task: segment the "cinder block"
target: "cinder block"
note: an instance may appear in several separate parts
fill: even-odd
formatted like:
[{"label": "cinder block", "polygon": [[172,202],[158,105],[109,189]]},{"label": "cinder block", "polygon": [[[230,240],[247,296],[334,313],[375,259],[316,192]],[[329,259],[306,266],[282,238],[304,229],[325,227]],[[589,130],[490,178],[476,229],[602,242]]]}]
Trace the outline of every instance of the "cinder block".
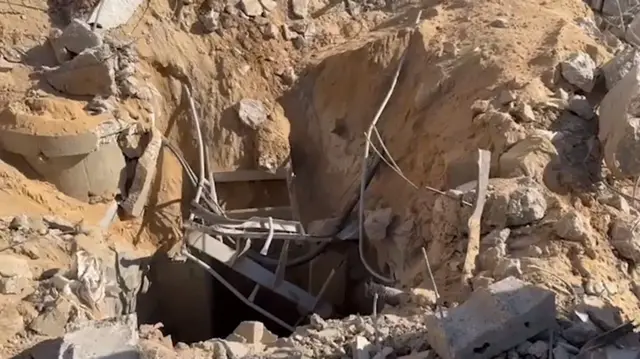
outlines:
[{"label": "cinder block", "polygon": [[555,294],[548,290],[534,286],[513,277],[508,277],[486,288],[481,288],[472,293],[466,302],[448,312],[442,320],[431,314],[427,319],[427,340],[439,356],[444,359],[481,359],[490,358],[511,348],[545,330],[554,326],[556,317]]}]

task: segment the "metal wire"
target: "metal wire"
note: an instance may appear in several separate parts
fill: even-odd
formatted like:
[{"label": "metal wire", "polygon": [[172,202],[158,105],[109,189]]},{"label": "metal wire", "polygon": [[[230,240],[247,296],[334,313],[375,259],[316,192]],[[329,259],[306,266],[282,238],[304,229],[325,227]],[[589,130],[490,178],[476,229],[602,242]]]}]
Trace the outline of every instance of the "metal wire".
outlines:
[{"label": "metal wire", "polygon": [[223,276],[218,273],[212,268],[207,264],[198,258],[193,255],[185,248],[183,248],[182,254],[194,262],[199,265],[204,269],[223,285],[245,304],[258,312],[268,318],[272,320],[284,328],[292,332],[294,331],[294,328],[290,325],[286,323],[269,312],[250,301],[231,284],[225,280]]}]

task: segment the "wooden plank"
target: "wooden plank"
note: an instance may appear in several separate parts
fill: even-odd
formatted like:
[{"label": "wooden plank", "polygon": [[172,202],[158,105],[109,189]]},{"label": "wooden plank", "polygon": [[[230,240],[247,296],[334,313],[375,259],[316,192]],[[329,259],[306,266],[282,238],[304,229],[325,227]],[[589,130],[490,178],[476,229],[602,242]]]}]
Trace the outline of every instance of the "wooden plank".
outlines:
[{"label": "wooden plank", "polygon": [[239,257],[233,265],[229,265],[235,251],[223,243],[210,236],[198,231],[188,231],[186,234],[186,241],[189,246],[227,265],[237,272],[250,279],[261,286],[267,288],[297,304],[306,311],[311,311],[315,308],[315,312],[322,317],[327,317],[331,315],[333,310],[330,304],[325,302],[321,302],[316,305],[316,298],[307,292],[295,285],[287,281],[283,281],[277,286],[273,286],[275,279],[275,274],[266,269],[246,256]]},{"label": "wooden plank", "polygon": [[486,199],[488,185],[491,160],[491,153],[486,150],[479,149],[477,154],[478,178],[476,185],[476,197],[473,212],[468,221],[468,241],[466,254],[461,277],[463,287],[470,291],[469,279],[472,278],[476,268],[476,258],[479,253],[481,229],[481,219],[484,206]]},{"label": "wooden plank", "polygon": [[213,178],[216,183],[245,182],[254,181],[285,180],[286,180],[286,171],[283,169],[278,169],[275,174],[264,171],[256,170],[242,170],[219,172],[214,172]]}]

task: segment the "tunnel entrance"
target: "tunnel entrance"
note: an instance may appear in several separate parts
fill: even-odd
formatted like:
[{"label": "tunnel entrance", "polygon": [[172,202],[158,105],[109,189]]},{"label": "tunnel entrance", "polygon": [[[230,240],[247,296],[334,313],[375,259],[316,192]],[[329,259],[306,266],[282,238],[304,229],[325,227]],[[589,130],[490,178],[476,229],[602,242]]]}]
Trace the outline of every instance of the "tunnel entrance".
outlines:
[{"label": "tunnel entrance", "polygon": [[[245,304],[223,285],[197,264],[191,261],[177,261],[170,259],[166,251],[160,250],[151,259],[148,275],[150,285],[147,291],[139,297],[137,312],[140,324],[164,323],[162,330],[165,335],[170,335],[174,343],[182,342],[187,344],[215,338],[226,338],[243,321],[262,321],[270,331],[279,336],[288,336],[292,332]],[[328,286],[322,298],[330,298],[335,309],[331,318],[339,318],[352,314],[371,314],[371,300],[366,299],[362,276],[358,281],[347,275],[342,278],[334,277],[335,282]],[[260,288],[253,302],[291,326],[307,324],[308,313],[298,309],[294,303],[267,289]],[[225,265],[203,255],[198,255],[199,259],[203,260],[245,296],[249,296],[254,287],[254,283]],[[301,267],[291,271],[287,279],[297,282],[307,269]],[[314,265],[316,271],[321,271],[322,261],[331,268],[334,264],[329,257],[326,261],[321,258]],[[354,268],[349,268],[346,261],[343,274],[354,272]],[[351,248],[341,248],[333,253],[349,253]],[[308,283],[297,283],[304,288],[308,288]]]}]

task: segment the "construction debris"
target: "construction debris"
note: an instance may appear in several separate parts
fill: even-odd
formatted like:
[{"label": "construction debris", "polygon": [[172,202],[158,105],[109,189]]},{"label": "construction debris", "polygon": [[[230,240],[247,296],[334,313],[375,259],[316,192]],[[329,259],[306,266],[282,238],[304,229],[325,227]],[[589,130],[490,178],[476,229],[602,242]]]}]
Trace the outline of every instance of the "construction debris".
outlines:
[{"label": "construction debris", "polygon": [[427,317],[427,339],[436,352],[444,359],[481,358],[490,358],[518,345],[524,341],[545,330],[551,329],[555,324],[555,298],[553,293],[527,284],[511,276],[491,285],[486,289],[477,289],[465,303],[451,310],[443,319],[434,314]]},{"label": "construction debris", "polygon": [[0,4],[0,55],[0,204],[0,326],[0,357],[45,359],[50,357],[235,358],[444,358],[553,359],[636,357],[639,351],[634,321],[640,318],[639,239],[636,178],[640,173],[636,157],[640,9],[634,1],[584,1],[580,0],[425,3],[384,1],[246,0],[226,2],[112,0],[24,2]]}]

